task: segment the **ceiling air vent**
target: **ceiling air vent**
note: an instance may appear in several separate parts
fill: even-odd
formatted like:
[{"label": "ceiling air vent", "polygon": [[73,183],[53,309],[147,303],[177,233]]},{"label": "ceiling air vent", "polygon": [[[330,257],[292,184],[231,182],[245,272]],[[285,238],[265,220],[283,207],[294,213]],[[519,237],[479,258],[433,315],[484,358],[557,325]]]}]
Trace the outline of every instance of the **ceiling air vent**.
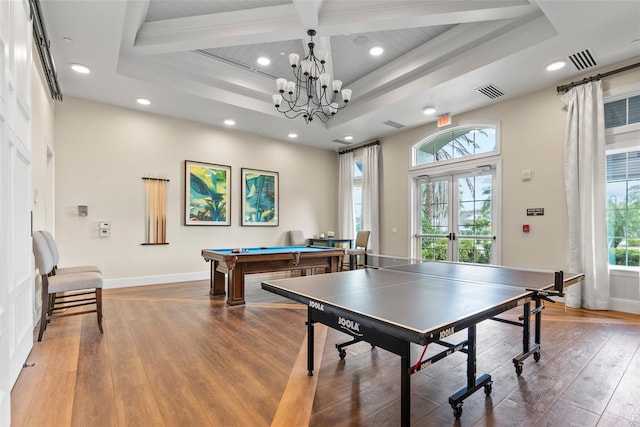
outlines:
[{"label": "ceiling air vent", "polygon": [[221,55],[216,54],[212,52],[205,50],[199,49],[193,51],[196,53],[202,55],[211,59],[226,63],[230,65],[250,71],[252,70],[252,67],[239,61],[234,60]]},{"label": "ceiling air vent", "polygon": [[335,139],[331,142],[333,142],[345,145],[351,145],[351,143],[338,139]]},{"label": "ceiling air vent", "polygon": [[504,92],[495,86],[491,84],[475,89],[479,92],[492,99],[495,99],[504,96]]},{"label": "ceiling air vent", "polygon": [[596,66],[597,64],[589,50],[588,49],[582,51],[575,54],[570,55],[569,58],[577,69],[579,71]]},{"label": "ceiling air vent", "polygon": [[404,128],[406,126],[402,124],[391,120],[387,120],[389,121],[384,122],[385,125],[398,129]]},{"label": "ceiling air vent", "polygon": [[279,77],[274,75],[259,69],[256,69],[255,71],[256,73],[264,76],[267,77],[274,79],[274,80],[278,78]]}]

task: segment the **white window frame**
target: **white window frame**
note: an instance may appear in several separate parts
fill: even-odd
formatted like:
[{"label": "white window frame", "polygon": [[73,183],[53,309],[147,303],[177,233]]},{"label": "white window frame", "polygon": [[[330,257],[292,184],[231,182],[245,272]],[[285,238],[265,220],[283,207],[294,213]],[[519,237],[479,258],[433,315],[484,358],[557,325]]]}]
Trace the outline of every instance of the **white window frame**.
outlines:
[{"label": "white window frame", "polygon": [[494,126],[496,133],[496,151],[489,153],[485,153],[432,163],[419,165],[415,165],[417,148],[426,140],[436,136],[443,131],[435,132],[419,140],[412,146],[411,155],[411,165],[408,176],[409,196],[409,226],[408,252],[412,258],[419,258],[420,254],[415,243],[416,235],[421,229],[419,210],[420,202],[420,194],[418,190],[420,177],[426,176],[434,177],[463,173],[489,166],[495,170],[495,182],[493,187],[494,233],[495,238],[492,250],[496,264],[502,264],[502,219],[501,215],[502,209],[502,178],[501,174],[502,166],[502,160],[500,155],[501,139],[500,121],[483,121],[481,122],[459,122],[452,128],[447,128],[447,131],[465,127]]},{"label": "white window frame", "polygon": [[[632,148],[636,148],[640,139],[640,122],[631,124],[609,128],[605,130],[606,143],[604,156],[618,152],[627,151]],[[640,84],[635,84],[608,91],[604,95],[604,104],[622,99],[640,95]],[[609,264],[609,268],[612,273],[624,276],[628,274],[632,276],[637,276],[640,271],[640,267],[613,265]],[[603,178],[606,186],[606,174]]]}]

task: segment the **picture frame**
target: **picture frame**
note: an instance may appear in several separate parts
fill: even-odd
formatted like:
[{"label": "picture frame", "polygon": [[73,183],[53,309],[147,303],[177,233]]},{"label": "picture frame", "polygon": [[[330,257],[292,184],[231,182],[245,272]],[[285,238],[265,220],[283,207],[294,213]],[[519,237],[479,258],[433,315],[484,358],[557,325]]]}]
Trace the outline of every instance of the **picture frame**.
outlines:
[{"label": "picture frame", "polygon": [[241,191],[242,195],[241,208],[241,226],[279,226],[279,173],[275,172],[246,168],[241,168]]},{"label": "picture frame", "polygon": [[231,222],[231,166],[185,160],[185,225],[206,226],[229,226]]}]

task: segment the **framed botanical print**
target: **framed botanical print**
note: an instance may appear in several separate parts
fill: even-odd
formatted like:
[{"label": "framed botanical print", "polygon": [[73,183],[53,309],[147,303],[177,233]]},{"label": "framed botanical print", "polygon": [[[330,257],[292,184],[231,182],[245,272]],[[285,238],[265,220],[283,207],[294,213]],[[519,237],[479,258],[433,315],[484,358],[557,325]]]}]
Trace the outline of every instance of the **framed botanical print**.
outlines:
[{"label": "framed botanical print", "polygon": [[231,166],[205,163],[185,160],[185,225],[230,225]]},{"label": "framed botanical print", "polygon": [[242,219],[241,225],[246,226],[279,226],[279,196],[278,192],[279,182],[279,173],[275,172],[243,168],[241,170],[241,190],[242,194],[241,209]]}]

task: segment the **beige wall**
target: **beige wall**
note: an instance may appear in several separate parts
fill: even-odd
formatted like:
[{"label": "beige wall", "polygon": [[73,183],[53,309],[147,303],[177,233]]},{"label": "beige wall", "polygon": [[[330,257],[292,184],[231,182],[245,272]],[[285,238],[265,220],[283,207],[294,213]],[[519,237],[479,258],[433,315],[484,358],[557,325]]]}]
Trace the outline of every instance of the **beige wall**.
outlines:
[{"label": "beige wall", "polygon": [[31,79],[32,101],[32,127],[31,131],[32,159],[32,195],[33,229],[51,229],[54,223],[53,200],[54,196],[53,179],[53,166],[48,157],[48,147],[53,147],[54,123],[54,115],[55,105],[45,81],[42,76],[40,67],[35,65],[40,63],[36,60],[32,65]]},{"label": "beige wall", "polygon": [[[565,118],[560,99],[552,89],[546,89],[528,95],[499,103],[458,116],[453,117],[453,123],[499,121],[501,138],[502,214],[502,264],[512,266],[558,269],[564,268],[566,261],[565,231],[566,227],[563,181],[563,145]],[[382,246],[388,254],[408,256],[409,181],[408,177],[412,145],[438,130],[434,123],[396,135],[383,141],[384,177],[381,222],[381,234]],[[526,217],[526,208],[545,207],[544,217]],[[521,181],[521,172],[526,169],[532,171],[532,180]],[[530,224],[531,233],[522,233],[522,224]]]},{"label": "beige wall", "polygon": [[[32,230],[46,229],[52,231],[54,222],[54,171],[52,159],[48,154],[53,144],[55,103],[51,98],[47,84],[43,77],[40,61],[32,61],[31,78],[31,150],[32,156],[31,171],[31,184],[32,192],[31,196]],[[41,280],[38,273],[34,278],[34,300],[33,304],[34,318],[38,319],[40,315],[41,299]]]},{"label": "beige wall", "polygon": [[[286,232],[291,229],[301,229],[310,237],[322,231],[335,229],[337,222],[337,155],[333,152],[238,132],[67,97],[57,105],[55,124],[56,194],[56,237],[62,253],[61,264],[98,264],[111,285],[180,279],[191,273],[206,273],[208,266],[199,254],[202,248],[269,246],[286,244]],[[184,226],[184,164],[185,159],[232,166],[231,203],[231,226]],[[243,167],[279,172],[280,218],[278,227],[240,227],[240,172]],[[142,246],[144,239],[145,197],[142,176],[164,177],[169,179],[167,199],[167,246]],[[98,237],[98,221],[111,221],[111,237]],[[78,217],[76,205],[88,205],[88,217]]]},{"label": "beige wall", "polygon": [[[109,285],[115,286],[206,277],[207,266],[200,257],[200,249],[207,247],[228,247],[285,244],[286,230],[300,228],[308,237],[337,227],[337,159],[335,153],[233,131],[67,97],[62,103],[56,103],[55,138],[47,136],[52,108],[43,102],[40,115],[34,105],[34,117],[44,131],[34,128],[34,166],[34,187],[51,181],[40,170],[46,157],[45,143],[55,147],[56,186],[55,229],[62,253],[62,265],[100,264]],[[554,86],[452,118],[454,123],[493,120],[501,123],[502,261],[503,265],[551,269],[566,269],[566,209],[563,184],[563,152],[566,112]],[[411,146],[438,129],[432,124],[409,130],[381,140],[381,253],[404,256],[409,254],[409,175]],[[187,227],[183,225],[183,164],[185,159],[232,165],[232,227]],[[280,227],[239,227],[240,167],[265,169],[280,172]],[[144,236],[144,191],[141,177],[149,174],[165,176],[170,180],[168,198],[169,202],[168,245],[156,247],[141,246]],[[617,90],[637,82],[638,71],[607,77],[604,91]],[[631,294],[613,280],[612,295],[637,303],[637,286]],[[99,239],[97,225],[99,220],[112,221],[112,237]],[[527,207],[544,207],[545,215],[541,217],[526,217]],[[46,224],[46,215],[34,206],[34,224]],[[89,205],[89,217],[81,218],[77,214],[78,204]],[[521,171],[532,170],[532,181],[521,181]],[[598,71],[602,72],[635,62],[638,58]],[[531,233],[520,232],[523,223],[531,224]]]},{"label": "beige wall", "polygon": [[[566,113],[563,102],[553,86],[542,90],[453,117],[453,123],[495,120],[500,122],[501,137],[502,235],[502,265],[549,269],[565,269],[567,264],[567,209],[564,190],[564,144]],[[427,136],[439,130],[434,123],[402,132],[382,141],[383,176],[381,202],[381,246],[385,254],[404,256],[409,255],[409,172],[412,146]],[[619,74],[607,78],[604,84],[605,92],[636,82],[639,75],[637,71]],[[545,209],[544,216],[526,217],[526,208],[541,207]],[[532,170],[531,181],[521,181],[522,170]],[[598,71],[602,72],[636,62],[638,58]],[[530,234],[522,233],[522,224],[530,224]]]}]

